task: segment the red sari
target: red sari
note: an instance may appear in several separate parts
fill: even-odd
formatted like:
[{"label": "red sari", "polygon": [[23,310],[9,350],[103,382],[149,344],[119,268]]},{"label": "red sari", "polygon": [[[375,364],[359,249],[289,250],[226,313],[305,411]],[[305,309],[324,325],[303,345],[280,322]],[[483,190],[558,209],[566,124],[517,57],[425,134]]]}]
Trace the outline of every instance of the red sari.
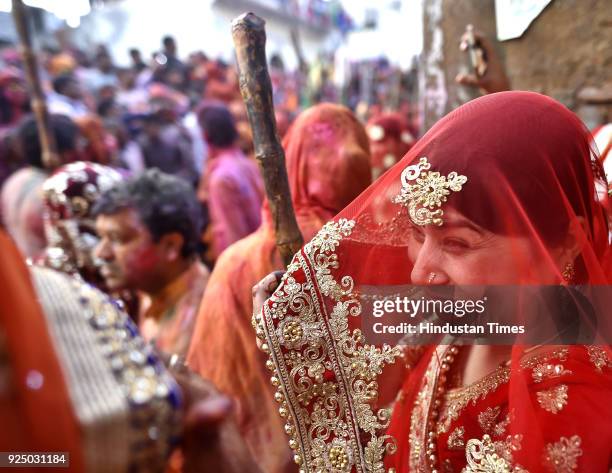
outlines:
[{"label": "red sari", "polygon": [[[221,254],[211,275],[201,306],[188,356],[188,365],[204,377],[213,381],[217,387],[238,401],[241,430],[263,471],[275,473],[291,468],[291,456],[285,442],[286,435],[277,413],[277,407],[270,393],[269,376],[260,353],[253,341],[251,288],[268,273],[282,268],[282,262],[276,249],[273,226],[267,205],[265,205],[262,224],[256,232],[232,245]],[[287,168],[293,203],[299,225],[305,240],[309,240],[323,224],[361,192],[370,182],[368,144],[363,128],[346,108],[325,103],[303,113],[292,126],[284,140]]]},{"label": "red sari", "polygon": [[[387,289],[410,285],[416,263],[408,253],[420,227],[443,227],[450,209],[502,240],[499,257],[512,255],[502,275],[499,268],[489,267],[478,276],[484,286],[493,274],[522,290],[533,285],[552,285],[566,293],[570,284],[595,287],[610,285],[607,197],[597,197],[595,189],[606,181],[588,131],[575,115],[549,97],[527,92],[505,92],[486,96],[464,105],[437,123],[403,158],[330,222],[295,256],[276,292],[268,299],[254,321],[263,352],[267,353],[275,394],[298,463],[304,471],[381,472],[607,472],[612,465],[612,365],[609,314],[597,319],[598,329],[605,337],[593,339],[593,345],[537,345],[517,336],[505,362],[483,378],[465,385],[460,379],[471,347],[422,345],[410,348],[370,342],[366,336],[371,308],[366,304]],[[565,270],[558,258],[569,234],[578,243]],[[557,306],[541,307],[537,321],[557,321]],[[452,246],[429,254],[426,263],[452,250]],[[575,321],[588,324],[583,312],[575,312]],[[511,313],[514,322],[521,321],[522,312]],[[526,244],[532,253],[520,252]]]}]

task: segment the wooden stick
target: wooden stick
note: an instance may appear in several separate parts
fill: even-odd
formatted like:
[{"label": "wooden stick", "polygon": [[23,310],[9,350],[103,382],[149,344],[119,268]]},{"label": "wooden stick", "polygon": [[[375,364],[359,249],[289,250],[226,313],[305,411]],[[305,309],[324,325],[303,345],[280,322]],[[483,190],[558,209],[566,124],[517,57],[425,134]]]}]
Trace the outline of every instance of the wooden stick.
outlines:
[{"label": "wooden stick", "polygon": [[49,116],[47,110],[45,99],[42,89],[38,72],[37,58],[33,50],[26,8],[21,0],[12,0],[12,10],[13,18],[20,40],[20,48],[24,63],[26,73],[26,77],[29,85],[31,96],[31,106],[35,116],[42,153],[42,162],[46,169],[50,170],[55,168],[61,164],[56,149],[55,137],[51,130]]},{"label": "wooden stick", "polygon": [[293,256],[303,246],[303,239],[297,224],[293,207],[285,164],[285,156],[277,132],[272,96],[272,88],[265,55],[265,21],[252,13],[245,13],[232,21],[232,34],[235,47],[238,67],[240,88],[253,134],[255,156],[259,163],[262,171],[266,192],[275,228],[276,244],[285,265],[289,264]]}]

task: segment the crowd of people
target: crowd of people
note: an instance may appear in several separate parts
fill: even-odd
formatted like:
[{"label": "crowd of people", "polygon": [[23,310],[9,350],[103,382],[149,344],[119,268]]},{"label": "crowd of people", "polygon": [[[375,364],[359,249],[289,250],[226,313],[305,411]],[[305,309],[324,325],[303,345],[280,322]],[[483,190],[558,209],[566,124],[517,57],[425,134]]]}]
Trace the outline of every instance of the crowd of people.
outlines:
[{"label": "crowd of people", "polygon": [[[1,288],[0,349],[0,451],[69,452],[73,471],[203,471],[284,473],[302,471],[387,471],[603,472],[612,467],[612,355],[607,345],[566,343],[567,336],[534,346],[446,345],[395,348],[366,345],[358,328],[365,322],[359,295],[364,288],[407,285],[608,285],[612,276],[608,184],[603,167],[610,143],[600,145],[572,112],[547,96],[513,91],[487,39],[477,35],[490,63],[485,75],[459,75],[456,82],[480,88],[484,95],[452,112],[421,137],[409,109],[396,100],[396,111],[385,110],[379,101],[361,112],[354,96],[350,107],[319,101],[331,94],[323,72],[312,72],[316,91],[304,71],[288,72],[278,56],[270,64],[279,137],[282,141],[293,209],[306,244],[286,269],[275,246],[278,221],[267,201],[235,68],[198,52],[181,61],[174,38],[164,36],[161,50],[147,63],[134,48],[131,68],[117,68],[104,46],[89,55],[70,47],[41,54],[41,74],[58,163],[45,160],[36,120],[31,112],[22,62],[10,47],[2,51],[0,77]],[[555,318],[551,308],[542,318]]]}]

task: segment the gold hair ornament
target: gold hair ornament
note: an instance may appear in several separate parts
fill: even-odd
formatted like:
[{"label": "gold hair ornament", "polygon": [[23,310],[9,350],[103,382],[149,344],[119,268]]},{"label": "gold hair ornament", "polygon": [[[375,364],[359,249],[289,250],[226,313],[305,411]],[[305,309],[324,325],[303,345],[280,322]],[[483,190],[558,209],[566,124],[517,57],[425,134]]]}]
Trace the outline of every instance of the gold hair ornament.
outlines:
[{"label": "gold hair ornament", "polygon": [[451,191],[458,192],[467,181],[467,177],[453,172],[444,177],[438,172],[429,170],[431,166],[426,157],[422,157],[417,164],[406,167],[401,174],[402,188],[399,194],[393,198],[393,202],[407,207],[410,218],[414,224],[421,226],[432,224],[439,226],[443,224],[443,210],[440,208],[447,198]]}]

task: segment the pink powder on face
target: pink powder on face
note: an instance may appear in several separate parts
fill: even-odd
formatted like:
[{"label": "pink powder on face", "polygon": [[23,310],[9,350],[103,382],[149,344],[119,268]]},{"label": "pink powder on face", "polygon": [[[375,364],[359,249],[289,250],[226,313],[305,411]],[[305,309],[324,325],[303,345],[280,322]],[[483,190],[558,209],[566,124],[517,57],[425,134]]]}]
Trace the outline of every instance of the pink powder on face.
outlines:
[{"label": "pink powder on face", "polygon": [[133,274],[140,274],[144,275],[153,271],[154,271],[158,264],[159,258],[157,254],[157,250],[153,243],[147,243],[140,247],[135,251],[130,252],[130,254],[126,259],[127,270]]}]

